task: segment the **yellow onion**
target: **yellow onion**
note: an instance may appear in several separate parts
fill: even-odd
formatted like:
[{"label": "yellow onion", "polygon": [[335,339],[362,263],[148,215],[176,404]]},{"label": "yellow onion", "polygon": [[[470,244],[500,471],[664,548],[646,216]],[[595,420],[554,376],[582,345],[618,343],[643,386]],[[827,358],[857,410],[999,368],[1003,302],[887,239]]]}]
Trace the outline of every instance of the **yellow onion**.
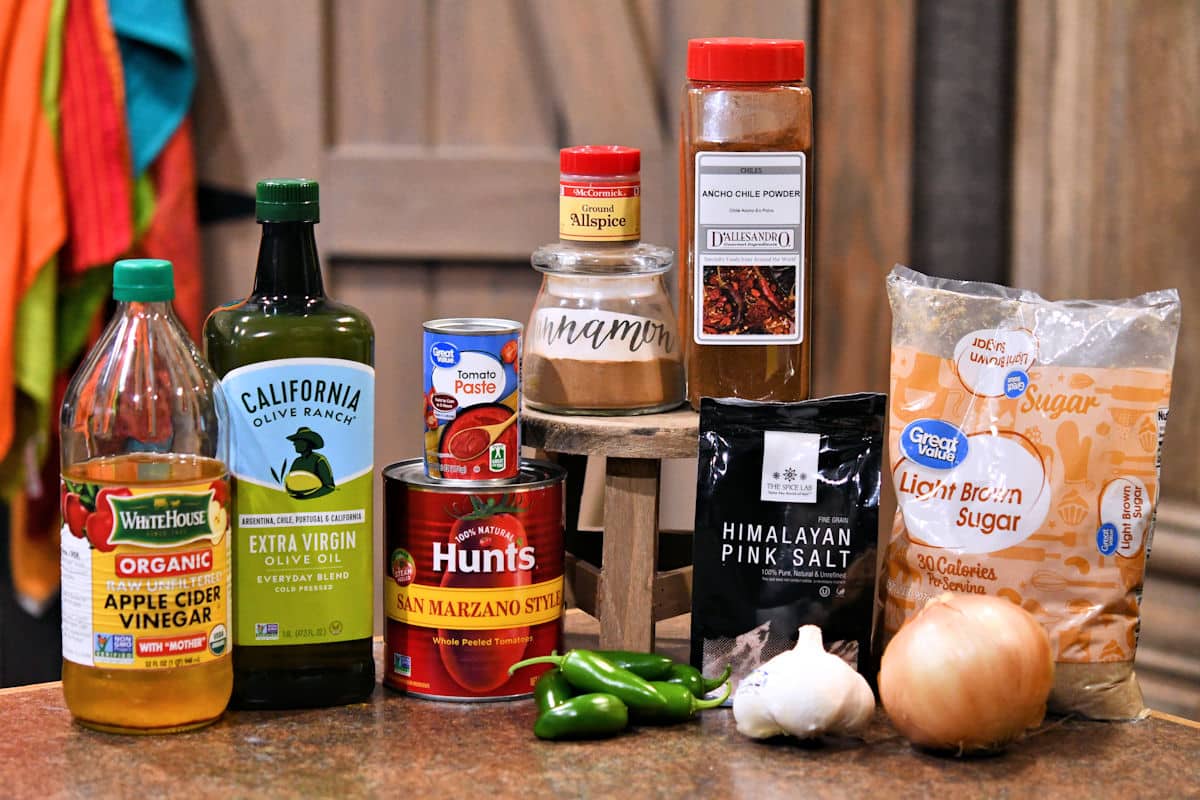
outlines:
[{"label": "yellow onion", "polygon": [[946,593],[929,601],[893,638],[883,654],[878,683],[882,704],[897,730],[916,745],[936,749],[963,752],[998,749],[1022,737],[1026,730],[1042,723],[1053,680],[1053,659],[1046,630],[1027,611],[1003,598]]}]

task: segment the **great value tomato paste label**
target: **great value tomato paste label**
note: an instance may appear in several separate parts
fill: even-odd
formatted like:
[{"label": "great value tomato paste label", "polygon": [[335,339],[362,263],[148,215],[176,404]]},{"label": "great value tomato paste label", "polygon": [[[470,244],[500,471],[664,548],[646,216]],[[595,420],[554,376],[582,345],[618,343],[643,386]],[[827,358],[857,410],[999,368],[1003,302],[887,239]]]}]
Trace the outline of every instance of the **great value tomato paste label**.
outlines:
[{"label": "great value tomato paste label", "polygon": [[528,693],[541,670],[530,668],[509,676],[507,667],[523,658],[545,655],[560,647],[563,582],[562,496],[558,478],[528,489],[511,489],[505,493],[439,491],[397,480],[387,472],[386,568],[383,581],[386,628],[385,681],[391,687],[426,696],[462,699],[517,696]]},{"label": "great value tomato paste label", "polygon": [[227,479],[181,486],[101,485],[64,479],[62,485],[64,523],[61,534],[62,597],[62,638],[64,658],[82,665],[109,668],[163,668],[199,664],[229,655],[230,608],[230,559]]},{"label": "great value tomato paste label", "polygon": [[424,333],[424,443],[426,476],[434,478],[471,481],[508,480],[518,475],[520,456],[519,397],[520,338],[523,325],[509,320],[473,319],[455,319],[427,322]]},{"label": "great value tomato paste label", "polygon": [[374,371],[371,366],[339,358],[294,358],[261,362],[231,370],[222,380],[233,428],[231,467],[234,477],[235,584],[238,600],[235,609],[234,641],[239,647],[329,643],[367,638],[373,633],[372,566],[373,439],[374,435]]}]

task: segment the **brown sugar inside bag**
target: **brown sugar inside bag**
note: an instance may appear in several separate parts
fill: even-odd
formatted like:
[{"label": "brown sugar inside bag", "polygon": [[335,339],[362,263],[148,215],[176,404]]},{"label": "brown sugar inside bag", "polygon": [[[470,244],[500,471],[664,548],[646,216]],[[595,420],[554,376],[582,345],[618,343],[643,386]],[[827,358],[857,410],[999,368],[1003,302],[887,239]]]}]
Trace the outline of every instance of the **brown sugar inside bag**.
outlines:
[{"label": "brown sugar inside bag", "polygon": [[1001,596],[1026,608],[1047,628],[1057,664],[1050,709],[1101,719],[1130,719],[1147,713],[1133,672],[1141,593],[1159,489],[1159,458],[1167,413],[1180,313],[1178,292],[1161,291],[1126,300],[1050,302],[1033,293],[993,285],[932,278],[897,265],[887,279],[893,318],[889,428],[890,464],[899,503],[879,584],[884,636],[889,637],[930,598],[947,591]]}]

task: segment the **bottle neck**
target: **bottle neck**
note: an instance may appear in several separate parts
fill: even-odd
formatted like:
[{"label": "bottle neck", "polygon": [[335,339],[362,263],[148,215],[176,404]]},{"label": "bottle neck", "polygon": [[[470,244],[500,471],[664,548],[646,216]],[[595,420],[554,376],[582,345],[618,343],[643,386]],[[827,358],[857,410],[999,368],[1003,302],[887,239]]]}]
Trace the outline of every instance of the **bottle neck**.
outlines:
[{"label": "bottle neck", "polygon": [[172,301],[166,300],[162,301],[118,301],[113,319],[129,317],[166,317],[171,315],[172,309]]},{"label": "bottle neck", "polygon": [[263,222],[262,235],[252,296],[260,298],[321,298],[325,296],[315,241],[314,222]]}]

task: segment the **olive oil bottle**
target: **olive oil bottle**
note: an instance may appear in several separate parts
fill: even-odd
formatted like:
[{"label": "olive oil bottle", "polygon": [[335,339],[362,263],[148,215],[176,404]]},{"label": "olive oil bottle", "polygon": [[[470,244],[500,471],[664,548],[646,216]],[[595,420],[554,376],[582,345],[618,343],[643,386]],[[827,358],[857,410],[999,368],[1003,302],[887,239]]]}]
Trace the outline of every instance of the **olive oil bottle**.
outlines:
[{"label": "olive oil bottle", "polygon": [[216,377],[197,351],[171,309],[174,293],[172,264],[164,260],[136,259],[116,262],[113,271],[114,316],[68,386],[61,411],[61,529],[63,684],[65,701],[75,719],[87,727],[117,733],[163,733],[194,729],[219,719],[229,699],[232,682],[229,636],[230,573],[225,413]]},{"label": "olive oil bottle", "polygon": [[253,288],[246,300],[214,311],[205,325],[206,355],[221,380],[230,407],[233,538],[234,545],[233,706],[244,708],[292,708],[344,704],[364,700],[374,687],[372,553],[374,394],[374,334],[370,321],[359,311],[329,299],[324,292],[313,228],[319,220],[318,183],[310,179],[277,179],[258,183],[255,212],[263,230]]}]

